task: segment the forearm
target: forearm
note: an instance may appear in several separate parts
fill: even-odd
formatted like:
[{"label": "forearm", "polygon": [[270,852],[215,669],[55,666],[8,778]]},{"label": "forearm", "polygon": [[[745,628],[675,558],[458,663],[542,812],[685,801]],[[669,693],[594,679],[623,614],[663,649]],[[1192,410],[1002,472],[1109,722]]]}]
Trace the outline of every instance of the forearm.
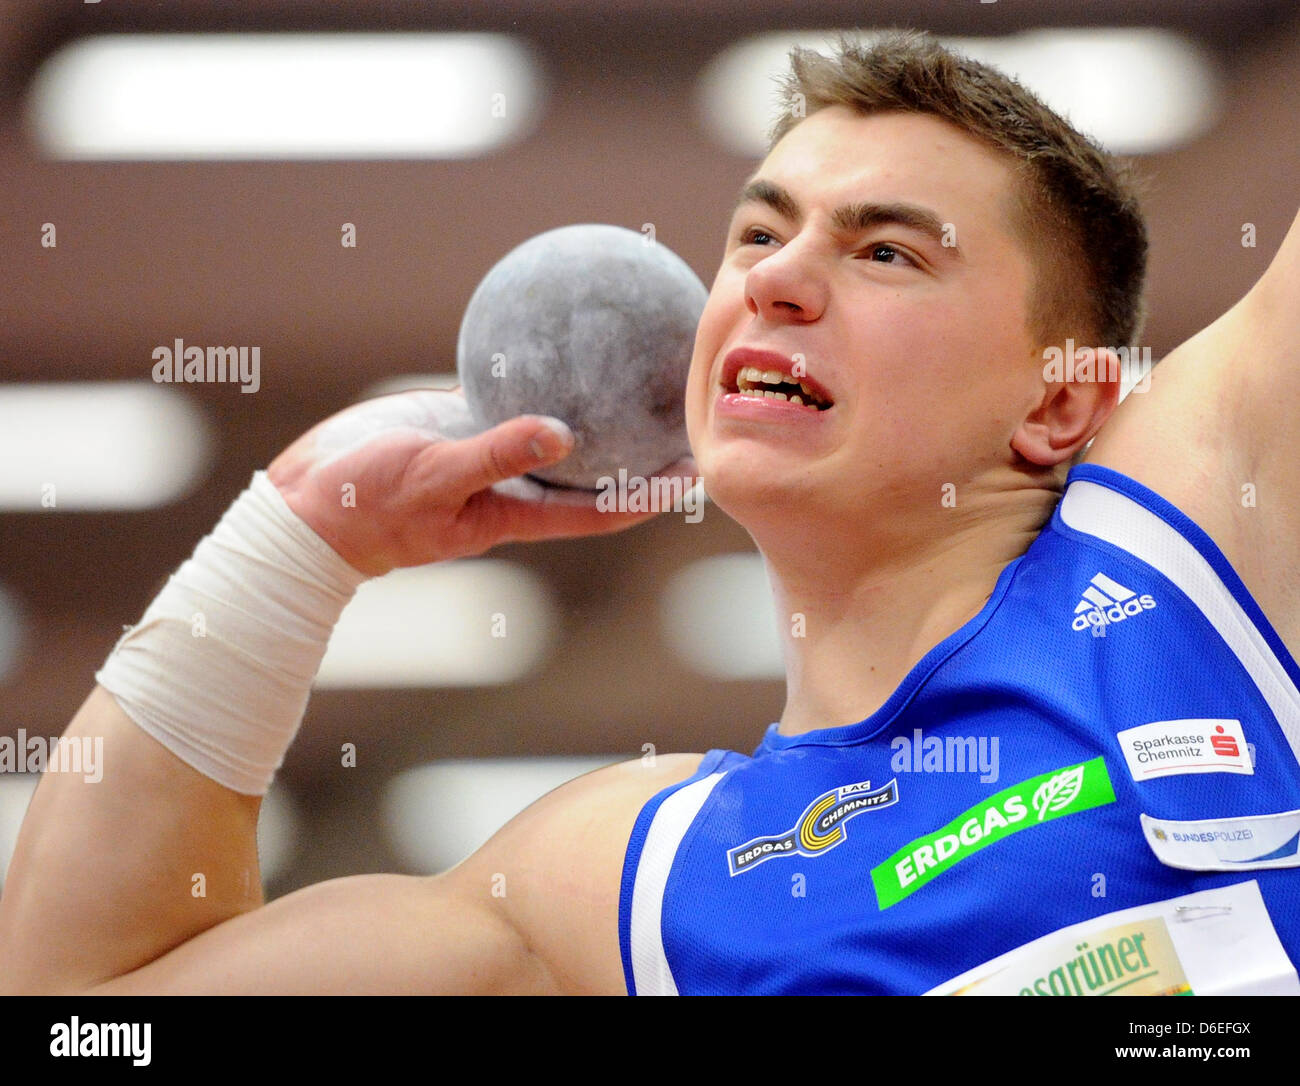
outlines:
[{"label": "forearm", "polygon": [[134,969],[198,933],[262,901],[255,843],[259,803],[301,722],[311,683],[338,615],[364,576],[349,567],[296,517],[265,478],[257,477],[173,577],[96,676],[99,685],[73,720],[66,737],[103,748],[95,777],[46,771],[24,823],[0,914],[0,982],[27,991],[85,985]]},{"label": "forearm", "polygon": [[103,688],[95,687],[64,734],[103,740],[103,776],[95,783],[76,773],[46,773],[39,784],[20,834],[0,902],[0,991],[26,993],[75,990],[134,969],[212,926],[262,903],[255,834],[261,797],[240,795],[193,770],[136,726]]}]

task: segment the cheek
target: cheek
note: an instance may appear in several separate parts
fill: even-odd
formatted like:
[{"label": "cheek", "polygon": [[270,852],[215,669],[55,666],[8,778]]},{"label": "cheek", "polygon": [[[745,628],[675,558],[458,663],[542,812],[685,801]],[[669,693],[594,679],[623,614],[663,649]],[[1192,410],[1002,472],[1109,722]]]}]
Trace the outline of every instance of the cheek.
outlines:
[{"label": "cheek", "polygon": [[880,429],[901,446],[917,452],[915,439],[924,435],[931,447],[924,455],[936,463],[963,462],[971,449],[1001,448],[1016,404],[1025,398],[1026,375],[1032,378],[1031,345],[1023,329],[1024,311],[1014,300],[994,290],[982,296],[927,304],[924,313],[895,311],[876,334],[890,346],[880,371],[884,414]]},{"label": "cheek", "polygon": [[891,463],[906,459],[913,469],[985,441],[989,413],[1005,401],[1005,385],[992,361],[1006,348],[997,321],[967,302],[935,295],[923,297],[897,294],[872,309],[871,317],[855,321],[852,335],[859,345],[854,370],[863,377],[852,396],[854,414],[860,412],[868,424],[855,427],[850,442],[877,462]]},{"label": "cheek", "polygon": [[698,400],[710,380],[715,361],[727,337],[735,327],[738,312],[743,311],[743,296],[730,291],[724,280],[725,273],[719,273],[698,324],[688,382],[688,396],[693,401]]},{"label": "cheek", "polygon": [[737,313],[744,310],[744,277],[724,266],[718,273],[710,289],[710,293],[700,319],[697,338],[697,352],[700,344],[711,345],[715,352],[733,325]]},{"label": "cheek", "polygon": [[885,317],[876,335],[887,337],[893,348],[888,354],[896,365],[906,366],[914,378],[922,378],[919,388],[978,401],[982,390],[991,391],[1004,382],[1011,366],[1019,367],[1030,347],[1023,331],[1024,310],[1000,292],[990,291],[984,294],[925,299],[918,310],[895,309]]},{"label": "cheek", "polygon": [[901,293],[886,299],[856,321],[854,338],[872,362],[861,369],[873,393],[900,404],[933,397],[937,393],[970,378],[972,358],[966,312],[936,294],[926,297]]}]

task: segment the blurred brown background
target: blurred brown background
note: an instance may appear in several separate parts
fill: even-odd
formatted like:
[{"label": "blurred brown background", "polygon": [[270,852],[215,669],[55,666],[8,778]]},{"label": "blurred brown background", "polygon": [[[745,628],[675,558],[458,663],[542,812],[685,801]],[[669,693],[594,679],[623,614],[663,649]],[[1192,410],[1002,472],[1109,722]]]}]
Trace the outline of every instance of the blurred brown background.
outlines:
[{"label": "blurred brown background", "polygon": [[[997,35],[1039,26],[1094,25],[1167,27],[1185,32],[1211,52],[1223,80],[1222,114],[1210,132],[1183,147],[1143,157],[1153,244],[1147,340],[1157,358],[1228,308],[1262,272],[1297,208],[1300,22],[1291,0],[1021,2],[800,3],[722,0],[558,2],[414,3],[409,0],[182,2],[5,2],[0,27],[0,383],[148,379],[157,344],[260,344],[261,391],[247,396],[231,385],[186,385],[216,440],[198,487],[173,503],[137,512],[16,511],[0,513],[0,579],[20,617],[17,655],[0,679],[0,734],[58,734],[77,708],[123,625],[135,621],[166,575],[186,556],[256,470],[308,426],[394,374],[452,371],[459,316],[480,276],[507,250],[535,233],[570,222],[653,223],[658,237],[710,283],[735,191],[756,163],[722,148],[700,122],[696,94],[701,71],[720,50],[754,33],[858,25],[912,25],[945,34]],[[330,875],[402,868],[379,816],[382,788],[401,768],[446,758],[566,754],[638,756],[648,742],[660,750],[752,747],[784,703],[780,680],[720,681],[686,664],[665,642],[658,602],[671,575],[699,557],[750,550],[747,534],[712,506],[698,525],[670,516],[615,538],[506,547],[492,553],[532,569],[553,594],[559,627],[545,659],[525,678],[490,687],[319,690],[281,778],[299,810],[300,847],[271,883],[275,893]],[[524,140],[469,160],[370,161],[74,162],[45,157],[24,120],[25,93],[44,59],[75,38],[109,33],[332,31],[492,31],[519,37],[531,45],[546,83],[537,126]],[[357,743],[358,767],[340,769],[340,743]],[[341,223],[357,224],[357,248],[340,247]],[[44,222],[57,224],[57,249],[39,244]],[[1239,244],[1245,222],[1257,225],[1257,248]]]}]

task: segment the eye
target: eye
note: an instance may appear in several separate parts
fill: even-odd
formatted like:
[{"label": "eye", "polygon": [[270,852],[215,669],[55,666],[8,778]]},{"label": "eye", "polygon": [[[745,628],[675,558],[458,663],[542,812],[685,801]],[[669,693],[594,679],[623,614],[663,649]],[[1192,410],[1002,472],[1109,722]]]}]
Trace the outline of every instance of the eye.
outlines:
[{"label": "eye", "polygon": [[908,263],[913,263],[909,257],[901,250],[889,243],[876,243],[869,246],[865,251],[869,258],[874,262],[893,264],[900,259]]},{"label": "eye", "polygon": [[739,244],[744,245],[750,244],[765,245],[772,242],[775,242],[775,238],[769,232],[757,227],[750,227],[742,231],[739,238]]}]

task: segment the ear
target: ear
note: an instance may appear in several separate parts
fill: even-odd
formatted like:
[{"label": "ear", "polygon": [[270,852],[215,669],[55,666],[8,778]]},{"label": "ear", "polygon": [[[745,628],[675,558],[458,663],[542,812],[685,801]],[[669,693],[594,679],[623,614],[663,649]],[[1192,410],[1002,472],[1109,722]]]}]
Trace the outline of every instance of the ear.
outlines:
[{"label": "ear", "polygon": [[1040,402],[1022,421],[1011,440],[1011,447],[1031,463],[1051,467],[1068,460],[1091,439],[1114,410],[1119,401],[1121,366],[1118,356],[1111,348],[1083,348],[1076,349],[1072,356],[1066,356],[1056,347],[1043,352],[1048,363],[1043,367],[1043,393]]}]

